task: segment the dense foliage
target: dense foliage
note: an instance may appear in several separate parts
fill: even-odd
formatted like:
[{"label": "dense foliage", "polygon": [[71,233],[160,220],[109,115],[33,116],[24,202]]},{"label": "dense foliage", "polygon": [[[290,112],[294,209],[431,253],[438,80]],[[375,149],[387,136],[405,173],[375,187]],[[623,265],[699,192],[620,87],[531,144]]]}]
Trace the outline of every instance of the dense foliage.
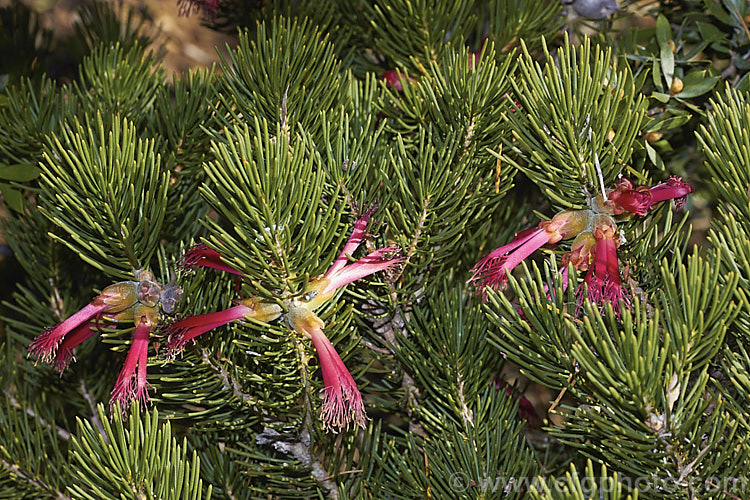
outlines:
[{"label": "dense foliage", "polygon": [[0,422],[0,496],[4,498],[691,498],[747,498],[750,494],[750,128],[750,4],[742,0],[653,0],[618,6],[612,0],[538,1],[339,0],[280,2],[183,0],[177,8],[237,37],[218,65],[166,79],[157,29],[144,16],[106,1],[83,6],[73,36],[57,38],[20,2],[0,9],[0,189],[4,209],[0,221],[9,254],[5,265],[21,270],[3,307]]}]

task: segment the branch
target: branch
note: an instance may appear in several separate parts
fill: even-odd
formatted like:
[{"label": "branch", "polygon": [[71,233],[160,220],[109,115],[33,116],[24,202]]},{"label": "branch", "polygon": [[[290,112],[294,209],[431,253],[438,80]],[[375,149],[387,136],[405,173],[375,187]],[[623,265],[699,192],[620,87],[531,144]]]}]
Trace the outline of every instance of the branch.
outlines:
[{"label": "branch", "polygon": [[212,371],[219,377],[223,384],[223,386],[231,389],[234,396],[239,400],[251,406],[256,413],[258,412],[257,401],[254,397],[244,391],[240,383],[233,377],[229,373],[224,367],[219,364],[212,361],[209,351],[203,347],[201,347],[200,352],[203,363],[209,366]]},{"label": "branch", "polygon": [[[50,425],[41,417],[36,414],[32,408],[26,408],[25,410],[26,414],[35,419],[42,425],[46,427],[50,427]],[[4,392],[7,397],[9,402],[14,408],[19,410],[24,411],[24,409],[21,405],[15,398],[15,397],[6,390],[2,392]],[[59,426],[55,426],[57,433],[60,437],[66,441],[70,439],[70,435],[67,430]]]},{"label": "branch", "polygon": [[11,474],[25,481],[37,489],[49,492],[55,494],[58,500],[70,500],[70,498],[58,490],[50,487],[39,478],[32,478],[30,473],[23,471],[18,465],[12,464],[3,459],[0,458],[0,465]]},{"label": "branch", "polygon": [[296,459],[307,466],[311,468],[311,473],[315,478],[329,493],[329,499],[338,500],[339,495],[338,488],[335,482],[330,481],[330,475],[319,460],[310,453],[311,442],[310,435],[307,430],[303,430],[301,434],[301,440],[291,445],[288,449]]},{"label": "branch", "polygon": [[82,376],[80,380],[80,389],[83,396],[89,405],[92,414],[91,421],[96,427],[100,434],[103,438],[106,444],[109,444],[109,440],[106,434],[105,430],[99,417],[99,414],[96,407],[96,401],[93,396],[88,389]]}]

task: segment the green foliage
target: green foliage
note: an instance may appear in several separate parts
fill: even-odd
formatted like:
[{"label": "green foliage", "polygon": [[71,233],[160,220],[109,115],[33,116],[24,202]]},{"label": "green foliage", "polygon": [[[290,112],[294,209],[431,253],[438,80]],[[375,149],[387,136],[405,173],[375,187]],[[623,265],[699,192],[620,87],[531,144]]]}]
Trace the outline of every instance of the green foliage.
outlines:
[{"label": "green foliage", "polygon": [[476,19],[473,11],[474,1],[456,2],[445,3],[434,0],[419,0],[415,2],[406,0],[384,1],[380,0],[361,4],[370,24],[374,46],[378,53],[386,54],[394,67],[406,69],[417,68],[419,64],[437,60],[441,54],[448,46],[445,42],[450,39],[461,43],[468,35]]},{"label": "green foliage", "polygon": [[5,94],[7,98],[0,108],[0,152],[7,162],[35,165],[42,159],[42,152],[47,136],[59,129],[61,117],[75,115],[77,108],[77,97],[67,89],[61,92],[56,89],[53,81],[43,76],[39,82],[24,78],[17,84],[6,89]]},{"label": "green foliage", "polygon": [[[516,97],[520,102],[518,112],[504,114],[511,125],[512,138],[504,137],[505,149],[503,159],[516,166],[535,182],[554,206],[562,208],[582,208],[590,196],[610,186],[624,169],[628,175],[640,175],[628,166],[635,142],[645,122],[646,101],[639,91],[641,83],[635,79],[627,64],[615,57],[611,50],[597,45],[592,46],[588,38],[576,49],[567,39],[554,60],[545,44],[545,64],[541,67],[525,47],[519,62],[519,79],[510,80]],[[599,167],[604,186],[599,180]]]},{"label": "green foliage", "polygon": [[[489,32],[486,36],[488,40],[492,41],[500,53],[506,53],[512,48],[518,46],[521,39],[533,52],[541,48],[543,38],[549,39],[555,36],[563,24],[562,4],[555,1],[542,0],[530,4],[521,0],[491,0],[486,2],[477,2],[476,6],[480,12],[478,19],[487,21]],[[475,40],[481,39],[484,34],[484,27],[480,21],[476,29]]]},{"label": "green foliage", "polygon": [[107,2],[98,2],[83,5],[79,13],[80,19],[75,25],[75,35],[81,50],[92,50],[99,46],[106,46],[118,44],[127,51],[138,46],[145,47],[155,42],[155,33],[151,33],[151,26],[148,14],[144,11],[137,13],[132,9],[117,8]]},{"label": "green foliage", "polygon": [[[42,499],[61,498],[70,479],[70,471],[59,467],[66,462],[67,432],[63,429],[58,429],[53,420],[46,420],[39,415],[39,410],[23,401],[23,405],[6,393],[6,397],[0,405],[0,418],[2,422],[0,429],[0,492],[0,498],[38,498]],[[3,362],[8,360],[3,356]]]},{"label": "green foliage", "polygon": [[[93,50],[92,54],[84,59],[80,67],[79,79],[72,85],[83,105],[92,110],[106,110],[113,115],[117,114],[128,119],[139,126],[152,110],[164,76],[160,68],[154,69],[154,56],[144,48],[136,45],[129,49],[118,43],[111,45],[99,45]],[[102,116],[109,117],[107,112]]]},{"label": "green foliage", "polygon": [[[341,210],[345,205],[338,189],[334,190],[326,201],[322,200],[325,171],[320,164],[320,156],[307,153],[311,145],[303,138],[288,138],[279,123],[272,134],[267,123],[256,120],[253,128],[236,126],[233,131],[224,130],[225,142],[214,145],[215,160],[205,164],[209,183],[202,189],[206,200],[230,225],[225,231],[220,224],[209,221],[213,243],[226,258],[251,279],[263,282],[263,288],[295,292],[303,290],[309,278],[323,273],[333,261],[347,233],[339,229]],[[309,249],[309,251],[294,251],[289,249]],[[293,177],[297,182],[286,182]]]},{"label": "green foliage", "polygon": [[569,283],[567,299],[560,278],[550,279],[549,270],[545,269],[546,283],[551,283],[551,300],[545,300],[545,282],[537,268],[526,277],[530,282],[510,280],[520,304],[514,305],[506,297],[490,292],[486,308],[489,318],[499,331],[490,335],[490,340],[521,366],[524,374],[551,388],[567,392],[576,402],[563,405],[565,419],[561,426],[550,428],[550,433],[564,443],[580,448],[582,454],[604,462],[608,467],[621,470],[635,478],[654,477],[659,491],[670,493],[689,487],[710,491],[709,480],[722,467],[722,474],[738,474],[749,458],[746,450],[735,447],[734,436],[743,431],[744,425],[733,418],[731,407],[720,394],[711,393],[708,364],[720,350],[728,327],[740,311],[734,300],[738,275],[721,275],[720,253],[715,252],[705,259],[693,252],[685,266],[678,252],[672,263],[663,262],[659,290],[644,303],[638,298],[617,317],[608,305],[604,315],[585,301],[583,318],[579,320],[570,293],[574,287]]},{"label": "green foliage", "polygon": [[38,15],[25,6],[19,3],[14,3],[0,8],[0,65],[0,77],[6,81],[15,81],[21,75],[38,74],[42,71],[40,60],[45,59],[51,42],[52,34],[50,30],[43,27]]},{"label": "green foliage", "polygon": [[[5,29],[0,40],[16,58],[0,76],[0,183],[3,236],[25,278],[5,294],[0,372],[5,399],[0,406],[0,496],[10,498],[574,498],[747,498],[750,461],[748,398],[750,387],[750,207],[748,203],[750,106],[747,95],[747,4],[728,0],[655,1],[639,7],[654,23],[587,23],[600,32],[589,40],[563,15],[560,1],[489,0],[446,3],[422,0],[312,2],[225,0],[205,25],[241,29],[219,64],[167,80],[149,14],[98,2],[82,10],[75,34],[54,44],[33,13],[15,6],[0,12]],[[321,362],[310,339],[290,326],[284,312],[268,323],[247,319],[211,325],[174,359],[166,359],[170,317],[161,317],[149,340],[148,380],[151,410],[105,416],[103,408],[123,360],[128,330],[103,327],[75,350],[75,362],[61,375],[26,358],[29,341],[89,303],[105,287],[145,267],[184,292],[174,320],[228,309],[240,300],[260,296],[285,307],[309,293],[311,281],[330,269],[360,215],[377,203],[360,249],[346,249],[352,262],[385,245],[399,247],[403,264],[341,288],[317,313],[340,360],[334,368]],[[617,213],[617,260],[607,262],[609,285],[623,283],[620,309],[583,299],[593,271],[560,270],[558,257],[572,245],[564,242],[510,277],[507,289],[476,294],[465,283],[477,258],[559,208],[583,208],[624,174],[640,186],[678,172],[699,188],[686,206],[716,211],[707,245],[687,249],[703,235],[690,214],[676,215],[670,201],[650,208],[644,218]],[[368,411],[366,426],[329,433],[321,419],[326,382],[349,371]],[[243,277],[208,268],[174,268],[188,248],[204,242]],[[530,400],[520,398],[523,388],[544,422],[524,422]],[[383,76],[384,69],[398,69],[400,86]],[[60,51],[70,52],[58,71],[52,65]],[[726,90],[708,96],[721,79]]]},{"label": "green foliage", "polygon": [[554,482],[539,477],[538,486],[530,491],[531,497],[535,500],[592,500],[596,499],[617,500],[624,498],[631,500],[638,500],[638,490],[626,496],[623,486],[618,480],[617,471],[608,476],[606,466],[601,466],[601,474],[596,474],[591,459],[586,462],[584,473],[581,478],[574,464],[570,464],[570,471],[566,476],[564,481],[559,480]]},{"label": "green foliage", "polygon": [[112,129],[106,130],[101,115],[97,115],[96,123],[82,123],[76,120],[54,142],[45,155],[42,180],[43,204],[40,208],[46,217],[68,234],[68,238],[51,235],[58,241],[80,255],[83,260],[114,277],[129,278],[133,269],[139,269],[148,262],[156,250],[167,198],[167,174],[160,169],[160,156],[154,152],[154,141],[138,139],[134,125],[126,120],[113,119]]},{"label": "green foliage", "polygon": [[157,410],[142,414],[136,404],[126,426],[116,410],[111,424],[102,405],[97,408],[98,421],[102,430],[96,428],[88,421],[79,420],[76,433],[71,440],[71,466],[76,472],[76,479],[69,487],[72,494],[79,498],[98,499],[113,498],[128,498],[199,499],[211,497],[211,486],[205,491],[199,473],[200,461],[195,452],[189,457],[186,440],[181,445],[173,438],[170,423],[159,424]]},{"label": "green foliage", "polygon": [[[265,118],[272,130],[278,125],[283,133],[296,132],[298,126],[314,136],[318,134],[321,126],[322,112],[340,112],[339,106],[347,101],[342,82],[341,63],[335,56],[333,44],[327,42],[327,35],[319,32],[317,27],[307,20],[275,18],[271,22],[258,24],[256,41],[252,41],[248,30],[240,34],[237,49],[230,52],[227,58],[222,57],[221,68],[226,77],[220,80],[219,100],[220,104],[218,111],[226,124],[252,123],[255,118]],[[336,120],[329,114],[326,118]]]},{"label": "green foliage", "polygon": [[[750,204],[748,204],[748,187],[750,183],[750,133],[746,130],[750,122],[750,102],[746,92],[737,91],[727,86],[723,94],[718,94],[710,101],[713,112],[708,115],[708,124],[699,128],[698,139],[706,158],[706,166],[712,177],[722,200],[731,205],[742,222],[750,219]],[[747,233],[750,228],[745,222],[745,230]]]},{"label": "green foliage", "polygon": [[[413,432],[403,438],[406,442],[406,450],[399,456],[394,455],[385,460],[387,476],[391,483],[386,491],[391,492],[395,498],[423,498],[428,495],[434,495],[438,498],[476,498],[499,497],[520,498],[523,492],[514,483],[514,478],[526,478],[535,473],[531,451],[521,431],[523,423],[517,419],[512,398],[505,395],[505,391],[486,386],[463,411],[463,419],[454,413],[449,419],[437,419],[430,423],[426,436]],[[428,404],[422,412],[426,420],[435,407]],[[503,453],[495,453],[501,447],[505,448]]]}]

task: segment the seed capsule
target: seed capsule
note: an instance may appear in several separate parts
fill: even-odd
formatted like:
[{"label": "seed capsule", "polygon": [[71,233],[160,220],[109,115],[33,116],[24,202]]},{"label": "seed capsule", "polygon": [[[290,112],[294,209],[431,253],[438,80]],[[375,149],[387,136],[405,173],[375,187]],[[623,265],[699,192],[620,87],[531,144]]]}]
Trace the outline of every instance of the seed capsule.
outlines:
[{"label": "seed capsule", "polygon": [[684,85],[683,81],[678,77],[675,77],[672,82],[671,86],[670,87],[670,93],[673,95],[680,93],[683,89]]}]

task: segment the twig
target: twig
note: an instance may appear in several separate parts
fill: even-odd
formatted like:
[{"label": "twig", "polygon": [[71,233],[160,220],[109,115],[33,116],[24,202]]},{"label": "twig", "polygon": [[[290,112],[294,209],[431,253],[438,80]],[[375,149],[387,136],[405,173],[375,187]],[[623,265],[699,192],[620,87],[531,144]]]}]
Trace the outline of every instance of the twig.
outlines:
[{"label": "twig", "polygon": [[[36,414],[33,409],[29,407],[25,409],[26,414],[35,419],[43,426],[50,427],[50,425],[41,417]],[[6,390],[2,392],[4,392],[7,397],[9,402],[14,408],[23,411],[25,410],[15,397]],[[66,441],[70,439],[70,433],[65,429],[61,427],[55,425],[56,432],[60,437]]]},{"label": "twig", "polygon": [[[729,492],[725,489],[722,489],[722,493],[735,500],[743,500],[743,499]],[[719,488],[719,485],[715,484],[707,479],[706,483],[715,488]]]},{"label": "twig", "polygon": [[304,420],[305,431],[308,436],[308,440],[311,440],[313,430],[312,419],[313,407],[310,395],[312,391],[308,371],[309,357],[302,342],[295,336],[294,341],[301,367],[301,373],[304,391],[303,390],[304,405],[306,409],[306,412]]},{"label": "twig", "polygon": [[311,473],[316,479],[329,493],[329,497],[333,500],[338,500],[339,495],[338,488],[335,482],[330,481],[331,475],[326,471],[321,462],[310,453],[310,434],[305,430],[303,430],[300,442],[295,443],[289,448],[293,456],[302,463],[311,468]]},{"label": "twig", "polygon": [[229,373],[225,368],[217,363],[213,363],[211,356],[207,349],[201,347],[200,352],[203,363],[207,364],[220,379],[225,387],[231,388],[233,394],[236,398],[244,403],[251,405],[257,413],[257,399],[244,391],[240,383],[233,377]]},{"label": "twig", "polygon": [[[563,388],[560,392],[557,397],[553,402],[553,403],[547,411],[550,412],[554,411],[554,410],[560,402],[563,397],[567,391],[567,387],[563,387]],[[571,373],[566,381],[570,384],[570,388],[574,386],[576,381],[572,380],[573,374]]]},{"label": "twig", "polygon": [[695,465],[709,449],[709,446],[707,446],[702,450],[700,451],[696,458],[681,470],[681,473],[678,479],[678,483],[680,483],[692,472]]},{"label": "twig", "polygon": [[30,473],[23,471],[18,465],[12,464],[3,459],[0,458],[0,465],[4,468],[11,474],[23,480],[40,490],[55,493],[58,500],[70,500],[70,498],[58,490],[49,486],[39,478],[32,478]]},{"label": "twig", "polygon": [[89,405],[92,414],[91,421],[93,422],[100,434],[103,438],[106,444],[110,444],[108,438],[99,416],[98,412],[96,409],[96,402],[93,396],[88,389],[82,376],[80,382],[80,389],[83,396]]},{"label": "twig", "polygon": [[464,424],[467,428],[474,428],[473,416],[473,412],[469,408],[466,402],[464,391],[465,382],[464,382],[462,374],[459,372],[457,377],[458,383],[458,397],[461,407],[460,411]]}]

